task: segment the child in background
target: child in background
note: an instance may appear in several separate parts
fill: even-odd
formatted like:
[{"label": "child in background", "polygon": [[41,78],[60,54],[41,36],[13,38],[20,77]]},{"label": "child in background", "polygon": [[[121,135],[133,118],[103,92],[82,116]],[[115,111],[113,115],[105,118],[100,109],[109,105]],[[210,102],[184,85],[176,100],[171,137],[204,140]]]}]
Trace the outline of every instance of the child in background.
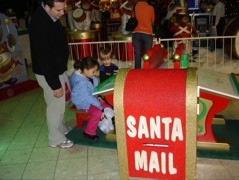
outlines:
[{"label": "child in background", "polygon": [[100,52],[100,58],[103,62],[103,65],[100,66],[100,83],[101,83],[113,75],[118,72],[118,66],[112,63],[112,57],[113,55],[111,50],[106,48],[107,49],[102,49]]},{"label": "child in background", "polygon": [[72,87],[71,96],[72,101],[78,109],[82,110],[83,111],[91,113],[91,117],[88,121],[86,128],[85,128],[83,133],[85,138],[87,138],[91,140],[98,140],[99,136],[96,135],[96,131],[99,121],[104,118],[104,108],[111,107],[107,104],[105,102],[102,98],[96,96],[91,94],[94,92],[94,86],[95,88],[98,84],[98,78],[95,76],[96,72],[99,68],[99,64],[97,60],[91,57],[85,57],[80,61],[76,61],[74,65],[74,67],[75,71],[73,73],[70,78],[70,82]]}]

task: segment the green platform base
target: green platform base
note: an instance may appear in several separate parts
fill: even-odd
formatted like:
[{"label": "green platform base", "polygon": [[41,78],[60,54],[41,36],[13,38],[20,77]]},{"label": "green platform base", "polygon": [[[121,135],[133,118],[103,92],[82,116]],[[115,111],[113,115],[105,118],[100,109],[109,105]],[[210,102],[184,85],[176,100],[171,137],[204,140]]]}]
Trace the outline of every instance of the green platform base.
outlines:
[{"label": "green platform base", "polygon": [[[219,150],[212,150],[198,149],[197,152],[197,157],[206,158],[220,159],[239,160],[239,121],[237,120],[225,120],[225,125],[217,124],[213,125],[213,131],[217,138],[227,139],[229,144],[230,144],[230,149],[229,151]],[[116,150],[117,146],[116,142],[106,140],[106,135],[102,133],[98,128],[97,133],[100,137],[100,140],[97,142],[91,141],[83,137],[83,131],[84,127],[80,129],[76,128],[74,128],[67,136],[68,138],[72,140],[77,144],[85,145],[90,146],[106,148],[112,148]]]},{"label": "green platform base", "polygon": [[230,147],[229,151],[223,150],[212,150],[198,149],[197,152],[197,157],[208,158],[224,159],[235,160],[239,160],[239,121],[237,120],[225,120],[225,125],[215,124],[213,126],[213,132],[216,137],[220,139],[226,139],[228,142],[230,146]]},{"label": "green platform base", "polygon": [[106,136],[98,127],[97,131],[97,135],[101,136],[100,137],[99,141],[95,142],[83,137],[83,130],[85,126],[85,124],[83,124],[83,128],[75,128],[70,132],[67,134],[67,138],[68,138],[73,141],[74,141],[75,144],[79,144],[89,146],[99,147],[115,149],[117,148],[117,146],[116,142],[111,141],[107,141],[106,138]]}]

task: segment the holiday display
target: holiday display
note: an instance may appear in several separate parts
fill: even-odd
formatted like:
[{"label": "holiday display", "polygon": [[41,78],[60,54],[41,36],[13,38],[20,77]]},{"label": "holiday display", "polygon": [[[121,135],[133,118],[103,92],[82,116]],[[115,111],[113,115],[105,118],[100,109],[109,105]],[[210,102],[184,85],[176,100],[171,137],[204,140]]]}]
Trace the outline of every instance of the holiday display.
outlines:
[{"label": "holiday display", "polygon": [[172,16],[169,20],[168,25],[169,30],[173,33],[173,38],[174,38],[180,39],[173,42],[173,54],[174,62],[178,65],[182,54],[188,54],[190,57],[192,54],[191,41],[183,38],[191,38],[193,33],[195,32],[195,29],[190,21],[190,18],[185,7],[184,1],[182,0],[180,0],[180,6]]},{"label": "holiday display", "polygon": [[0,88],[3,88],[8,87],[13,85],[27,80],[27,76],[26,72],[25,61],[22,50],[18,42],[18,36],[15,24],[10,20],[11,19],[3,14],[0,14]]},{"label": "holiday display", "polygon": [[115,45],[116,53],[115,51],[116,58],[121,60],[124,61],[130,61],[134,60],[134,53],[132,41],[132,36],[130,35],[126,35],[118,34],[113,37],[115,41],[128,41],[128,42],[116,44]]},{"label": "holiday display", "polygon": [[[224,49],[225,53],[231,57],[236,58],[234,59],[239,59],[239,48],[238,44],[239,40],[238,38],[226,38],[225,41]],[[227,36],[238,36],[239,34],[239,16],[236,16],[230,20],[227,24],[224,31],[224,35]]]},{"label": "holiday display", "polygon": [[[96,30],[92,30],[84,31],[76,29],[70,29],[72,30],[67,30],[66,32],[68,36],[68,41],[71,43],[91,42],[93,42],[97,40],[98,36],[98,31]],[[80,44],[72,45],[72,57],[74,60],[78,60],[82,58],[87,56],[91,56],[97,58],[97,45],[95,44],[91,44],[87,43],[89,44]]]},{"label": "holiday display", "polygon": [[78,0],[76,1],[70,1],[67,6],[67,16],[68,22],[70,29],[76,29],[84,31],[86,30],[90,30],[91,19],[90,17],[91,5],[89,1],[85,0],[85,1]]},{"label": "holiday display", "polygon": [[[185,8],[183,7],[179,9],[177,9],[177,12],[170,18],[169,23],[169,30],[174,33],[174,38],[179,38],[179,40],[174,41],[174,46],[173,44],[174,52],[175,53],[181,55],[182,53],[191,55],[191,41],[186,39],[186,40],[181,38],[189,38],[191,37],[194,30],[194,27],[193,27],[188,14],[187,13]],[[181,39],[183,40],[180,40]]]},{"label": "holiday display", "polygon": [[113,20],[119,20],[120,18],[120,2],[116,1],[112,1],[110,7],[110,13],[111,11],[110,15],[110,19]]},{"label": "holiday display", "polygon": [[167,50],[164,49],[164,45],[162,44],[155,44],[154,47],[147,50],[146,54],[143,55],[144,65],[144,69],[149,69],[149,68],[151,69],[158,68],[163,64],[164,60],[168,54]]},{"label": "holiday display", "polygon": [[114,105],[115,113],[118,150],[118,155],[120,171],[120,178],[126,180],[132,177],[137,178],[166,179],[195,179],[196,169],[196,149],[197,97],[197,81],[195,69],[146,69],[140,70],[130,69],[124,69],[119,71],[116,80],[114,92]]},{"label": "holiday display", "polygon": [[99,0],[93,0],[91,3],[92,11],[91,9],[90,15],[91,21],[94,23],[100,23],[101,21],[101,13],[99,7]]},{"label": "holiday display", "polygon": [[[199,148],[207,148],[219,150],[230,150],[230,145],[227,141],[217,138],[213,132],[212,126],[215,115],[227,107],[229,103],[232,99],[239,99],[239,96],[235,88],[238,84],[231,80],[231,75],[214,71],[203,69],[198,69],[198,85],[200,92],[200,101],[199,99],[200,106],[200,110],[198,118],[198,131],[197,142]],[[225,120],[223,119],[220,121],[222,122]]]}]

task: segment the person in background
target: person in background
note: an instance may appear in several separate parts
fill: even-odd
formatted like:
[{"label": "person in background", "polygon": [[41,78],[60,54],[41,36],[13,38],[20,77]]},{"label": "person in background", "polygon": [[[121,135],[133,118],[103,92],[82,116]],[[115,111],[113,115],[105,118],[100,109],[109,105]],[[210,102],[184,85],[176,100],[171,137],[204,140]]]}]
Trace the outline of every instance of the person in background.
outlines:
[{"label": "person in background", "polygon": [[67,38],[65,34],[62,26],[60,22],[60,18],[64,15],[65,5],[65,0],[43,0],[40,6],[36,10],[34,14],[31,19],[29,26],[29,32],[33,71],[39,84],[42,88],[44,93],[44,97],[47,105],[46,112],[46,116],[48,128],[49,136],[49,146],[54,147],[68,148],[73,146],[73,142],[67,139],[65,136],[67,129],[64,124],[64,120],[65,104],[66,100],[65,97],[65,93],[68,87],[70,87],[68,78],[66,74],[68,57],[69,53],[68,48]]},{"label": "person in background", "polygon": [[110,107],[110,105],[106,104],[104,100],[100,97],[93,95],[94,89],[98,84],[98,78],[95,76],[97,71],[99,68],[99,64],[97,60],[91,57],[86,57],[81,60],[76,61],[74,65],[75,70],[71,76],[70,78],[70,82],[72,87],[72,90],[71,99],[74,105],[79,109],[85,112],[89,112],[91,115],[90,119],[89,119],[86,127],[83,132],[84,137],[94,141],[98,141],[99,137],[96,133],[99,121],[103,119],[104,117],[104,108]]},{"label": "person in background", "polygon": [[22,14],[19,20],[19,24],[18,22],[19,26],[18,28],[21,29],[27,29],[28,27],[29,22],[30,18],[30,15],[28,11],[26,9]]},{"label": "person in background", "polygon": [[100,67],[100,81],[101,83],[105,81],[107,79],[112,76],[116,73],[117,73],[119,69],[118,66],[112,63],[112,59],[113,55],[111,50],[106,48],[107,49],[102,49],[100,52],[100,58],[103,62],[103,63]]},{"label": "person in background", "polygon": [[103,26],[102,28],[103,34],[102,32],[103,36],[103,39],[107,41],[108,39],[108,23],[110,19],[110,14],[109,7],[108,9],[106,4],[104,4],[102,5],[101,14],[101,22]]},{"label": "person in background", "polygon": [[213,15],[213,25],[216,26],[217,34],[217,36],[222,36],[223,34],[225,23],[225,6],[222,2],[221,0],[213,0],[211,1],[215,4],[212,15]]},{"label": "person in background", "polygon": [[[224,29],[225,25],[225,6],[222,2],[221,0],[212,0],[212,3],[215,4],[212,15],[213,17],[211,29],[211,36],[222,36],[223,34]],[[209,51],[214,51],[216,47],[219,48],[221,48],[222,44],[221,39],[216,39],[218,40],[212,39],[210,41]]]},{"label": "person in background", "polygon": [[137,26],[133,32],[132,39],[134,49],[135,63],[135,68],[141,68],[141,61],[142,51],[144,55],[150,47],[151,48],[152,48],[153,38],[152,33],[153,35],[153,26],[152,28],[155,19],[154,10],[154,8],[147,3],[146,0],[139,0],[136,5],[135,8],[135,17],[136,17],[138,21],[138,25]]},{"label": "person in background", "polygon": [[120,7],[121,23],[120,28],[119,26],[119,31],[120,31],[122,35],[127,35],[131,33],[131,32],[125,30],[126,26],[126,25],[128,21],[132,15],[134,6],[134,3],[132,2],[130,2],[127,0],[126,1],[124,0],[120,2],[122,3]]}]

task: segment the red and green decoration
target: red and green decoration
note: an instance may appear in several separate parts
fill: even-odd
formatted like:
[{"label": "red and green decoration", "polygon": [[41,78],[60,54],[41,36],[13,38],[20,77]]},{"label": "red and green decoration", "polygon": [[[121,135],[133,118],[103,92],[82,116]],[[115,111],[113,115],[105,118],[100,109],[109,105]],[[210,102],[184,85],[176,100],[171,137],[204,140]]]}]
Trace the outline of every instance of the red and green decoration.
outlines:
[{"label": "red and green decoration", "polygon": [[[174,41],[173,52],[173,58],[175,63],[175,68],[179,68],[181,66],[180,64],[181,56],[184,54],[190,55],[191,53],[190,40],[186,40],[183,38],[191,38],[193,33],[195,32],[195,29],[190,21],[190,19],[189,15],[184,7],[182,7],[178,9],[177,12],[173,14],[173,16],[169,19],[169,23],[168,26],[170,31],[174,33],[173,38],[175,38],[179,39]],[[184,68],[187,66],[183,66]]]},{"label": "red and green decoration", "polygon": [[154,47],[147,50],[146,54],[143,55],[144,65],[144,69],[148,69],[151,68],[149,69],[157,68],[164,62],[164,58],[166,58],[168,54],[168,51],[164,49],[164,45],[162,44],[158,44],[154,45]]}]

